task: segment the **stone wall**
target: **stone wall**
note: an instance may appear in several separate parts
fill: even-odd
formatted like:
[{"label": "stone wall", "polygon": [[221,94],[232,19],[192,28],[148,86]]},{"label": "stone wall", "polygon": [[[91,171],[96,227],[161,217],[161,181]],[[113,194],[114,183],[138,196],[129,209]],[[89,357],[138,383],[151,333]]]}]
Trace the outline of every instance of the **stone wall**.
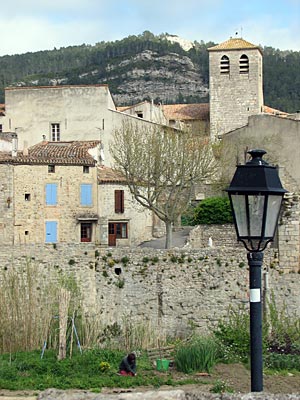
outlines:
[{"label": "stone wall", "polygon": [[[157,250],[142,248],[133,249],[127,248],[102,249],[89,244],[59,245],[55,249],[52,245],[44,246],[15,246],[8,256],[5,246],[0,247],[0,256],[1,276],[13,269],[23,272],[25,262],[29,260],[39,269],[36,280],[58,282],[62,274],[74,274],[82,290],[84,311],[92,318],[96,318],[105,326],[114,322],[121,324],[125,317],[154,326],[161,333],[176,336],[183,335],[191,324],[203,333],[221,318],[226,316],[229,307],[248,306],[248,290],[249,286],[246,253],[233,248],[206,248],[199,250]],[[280,308],[285,304],[289,313],[300,313],[299,278],[298,273],[283,273],[274,260],[274,251],[265,251],[264,272],[268,277],[268,294],[274,291],[276,303]]]}]

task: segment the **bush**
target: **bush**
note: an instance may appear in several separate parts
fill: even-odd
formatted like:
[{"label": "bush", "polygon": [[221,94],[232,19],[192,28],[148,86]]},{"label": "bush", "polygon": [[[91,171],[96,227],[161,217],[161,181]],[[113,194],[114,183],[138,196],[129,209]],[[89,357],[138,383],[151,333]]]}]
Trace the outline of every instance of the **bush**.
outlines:
[{"label": "bush", "polygon": [[217,327],[212,331],[220,344],[222,355],[222,361],[227,363],[234,362],[240,362],[238,361],[246,362],[248,359],[250,351],[250,342],[249,319],[249,312],[244,308],[240,308],[237,310],[230,308],[226,319],[218,321]]},{"label": "bush", "polygon": [[215,340],[212,338],[194,337],[191,342],[180,345],[177,350],[175,358],[175,363],[177,370],[185,373],[200,372],[210,372],[213,366],[217,363],[218,353],[218,347]]},{"label": "bush", "polygon": [[213,197],[201,201],[194,211],[194,215],[193,219],[195,224],[224,224],[233,222],[232,214],[229,199],[226,197]]},{"label": "bush", "polygon": [[232,223],[233,219],[229,199],[226,197],[212,197],[201,201],[196,207],[190,207],[187,211],[182,217],[182,225],[187,225],[210,224],[221,224]]},{"label": "bush", "polygon": [[289,371],[293,370],[300,371],[300,355],[283,354],[271,353],[266,355],[265,360],[265,367],[271,369],[279,371],[280,370],[285,370]]}]

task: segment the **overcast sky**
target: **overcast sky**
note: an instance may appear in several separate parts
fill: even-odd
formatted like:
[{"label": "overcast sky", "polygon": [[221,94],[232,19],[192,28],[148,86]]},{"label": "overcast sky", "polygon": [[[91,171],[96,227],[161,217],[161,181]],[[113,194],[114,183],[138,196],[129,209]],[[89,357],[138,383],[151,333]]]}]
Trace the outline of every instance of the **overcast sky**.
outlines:
[{"label": "overcast sky", "polygon": [[148,29],[154,34],[167,33],[178,35],[184,39],[219,43],[237,35],[253,43],[285,50],[300,50],[300,0],[115,0],[1,0],[0,17],[1,34],[0,49],[0,55],[11,54],[16,54],[83,44],[94,44],[101,41],[112,41],[124,38],[129,35],[137,35]]}]

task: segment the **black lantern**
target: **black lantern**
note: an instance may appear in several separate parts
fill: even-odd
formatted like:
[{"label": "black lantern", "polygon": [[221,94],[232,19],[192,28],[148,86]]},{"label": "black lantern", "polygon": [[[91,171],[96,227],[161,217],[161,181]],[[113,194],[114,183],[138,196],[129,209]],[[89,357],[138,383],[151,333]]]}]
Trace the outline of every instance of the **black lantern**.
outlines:
[{"label": "black lantern", "polygon": [[231,183],[227,191],[229,195],[238,241],[242,241],[248,251],[255,252],[263,251],[268,243],[273,240],[276,229],[283,197],[286,191],[281,184],[276,167],[270,165],[261,158],[266,152],[263,150],[252,150],[248,152],[253,158],[244,165],[238,165]]},{"label": "black lantern", "polygon": [[242,241],[247,250],[249,251],[247,255],[249,267],[250,303],[250,338],[251,372],[251,392],[262,392],[263,386],[262,330],[261,281],[261,268],[263,260],[263,251],[269,242],[273,240],[276,229],[283,197],[286,191],[281,184],[276,167],[268,165],[261,157],[266,153],[264,150],[252,150],[248,152],[253,158],[244,165],[238,165],[231,183],[227,191],[229,195],[238,241]]}]

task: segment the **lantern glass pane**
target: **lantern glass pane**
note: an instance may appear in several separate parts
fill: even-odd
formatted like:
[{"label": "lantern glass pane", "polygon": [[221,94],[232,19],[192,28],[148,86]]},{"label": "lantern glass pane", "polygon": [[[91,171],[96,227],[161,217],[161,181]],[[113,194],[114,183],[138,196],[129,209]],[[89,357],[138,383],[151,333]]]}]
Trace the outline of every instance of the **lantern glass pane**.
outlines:
[{"label": "lantern glass pane", "polygon": [[248,236],[247,219],[246,206],[245,195],[233,194],[231,194],[232,206],[233,206],[236,223],[237,232],[239,237],[243,237]]},{"label": "lantern glass pane", "polygon": [[265,237],[268,238],[273,238],[274,236],[277,224],[278,217],[280,210],[282,200],[282,196],[274,195],[269,195],[268,198],[267,214],[266,218]]},{"label": "lantern glass pane", "polygon": [[265,196],[261,195],[248,195],[249,213],[250,229],[249,236],[252,237],[261,237],[262,235],[262,228],[264,209]]}]

